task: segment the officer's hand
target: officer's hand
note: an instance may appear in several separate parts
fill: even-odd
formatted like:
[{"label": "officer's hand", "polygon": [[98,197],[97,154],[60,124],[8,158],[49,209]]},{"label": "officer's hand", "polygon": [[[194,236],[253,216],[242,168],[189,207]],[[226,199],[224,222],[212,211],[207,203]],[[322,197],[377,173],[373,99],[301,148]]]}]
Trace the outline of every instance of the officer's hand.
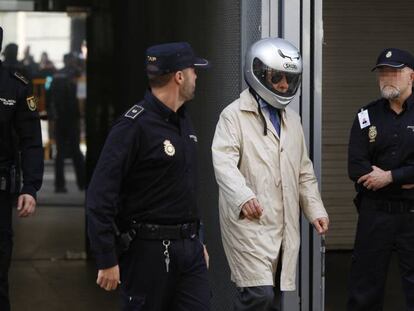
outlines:
[{"label": "officer's hand", "polygon": [[414,184],[405,184],[400,187],[403,189],[414,189]]},{"label": "officer's hand", "polygon": [[258,201],[255,197],[245,203],[242,207],[241,209],[240,218],[246,218],[250,220],[258,219],[262,216],[263,210]]},{"label": "officer's hand", "polygon": [[329,223],[329,219],[325,217],[320,217],[322,218],[317,218],[317,219],[313,221],[313,225],[318,233],[320,235],[324,234],[328,231]]},{"label": "officer's hand", "polygon": [[369,173],[365,175],[364,175],[358,179],[357,183],[361,184],[369,190],[371,190],[375,191],[384,187],[385,187],[391,183],[392,183],[392,176],[391,171],[385,171],[378,167],[374,166],[372,166],[373,170]]},{"label": "officer's hand", "polygon": [[28,194],[21,194],[18,198],[17,206],[18,214],[19,217],[27,217],[31,215],[35,212],[36,205],[36,201],[33,196],[32,196]]},{"label": "officer's hand", "polygon": [[99,269],[96,283],[102,288],[108,291],[115,290],[120,283],[120,277],[119,266],[118,265],[105,269]]},{"label": "officer's hand", "polygon": [[206,264],[208,270],[209,268],[209,256],[206,245],[202,245],[204,246],[204,257]]}]

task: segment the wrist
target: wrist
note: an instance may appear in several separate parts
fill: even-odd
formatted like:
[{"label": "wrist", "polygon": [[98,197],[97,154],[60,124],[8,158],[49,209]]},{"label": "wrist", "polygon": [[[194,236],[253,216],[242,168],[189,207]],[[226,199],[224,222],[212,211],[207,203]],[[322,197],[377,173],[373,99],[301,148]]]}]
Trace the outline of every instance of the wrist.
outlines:
[{"label": "wrist", "polygon": [[393,182],[393,178],[391,170],[390,170],[388,171],[387,172],[388,178],[387,178],[389,183],[392,183]]}]

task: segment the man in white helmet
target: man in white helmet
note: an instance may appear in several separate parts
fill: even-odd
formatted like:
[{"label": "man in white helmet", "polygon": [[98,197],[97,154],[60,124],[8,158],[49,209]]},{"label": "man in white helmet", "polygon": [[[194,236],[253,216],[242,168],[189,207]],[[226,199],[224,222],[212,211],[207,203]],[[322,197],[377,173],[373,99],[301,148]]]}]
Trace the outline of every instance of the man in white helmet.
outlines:
[{"label": "man in white helmet", "polygon": [[280,310],[281,291],[295,291],[295,274],[300,245],[300,231],[299,218],[301,209],[320,235],[328,231],[328,217],[322,202],[312,164],[309,158],[299,115],[292,110],[286,107],[296,94],[301,82],[302,64],[299,51],[287,41],[279,38],[267,38],[254,43],[247,52],[244,72],[244,76],[249,88],[242,92],[239,98],[224,109],[218,122],[212,146],[213,160],[216,178],[219,188],[220,221],[224,248],[231,271],[231,278],[238,288],[238,294],[234,303],[236,311]]}]

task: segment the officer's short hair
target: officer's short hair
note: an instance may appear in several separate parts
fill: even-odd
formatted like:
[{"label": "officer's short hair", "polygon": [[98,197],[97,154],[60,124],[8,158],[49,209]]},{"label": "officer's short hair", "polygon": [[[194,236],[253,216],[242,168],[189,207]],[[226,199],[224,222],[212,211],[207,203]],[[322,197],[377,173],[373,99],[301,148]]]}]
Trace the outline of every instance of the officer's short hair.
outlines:
[{"label": "officer's short hair", "polygon": [[158,88],[166,86],[173,77],[175,74],[175,72],[174,72],[172,73],[171,73],[160,75],[147,74],[150,87],[153,88]]}]

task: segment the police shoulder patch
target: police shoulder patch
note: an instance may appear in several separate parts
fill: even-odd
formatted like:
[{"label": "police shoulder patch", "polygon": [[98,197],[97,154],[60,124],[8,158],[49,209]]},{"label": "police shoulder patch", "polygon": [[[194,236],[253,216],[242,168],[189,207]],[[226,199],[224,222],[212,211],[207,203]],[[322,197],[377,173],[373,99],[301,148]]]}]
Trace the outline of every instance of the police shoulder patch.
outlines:
[{"label": "police shoulder patch", "polygon": [[22,75],[22,74],[18,72],[14,72],[13,75],[16,78],[22,82],[26,85],[30,84],[29,83],[28,79]]},{"label": "police shoulder patch", "polygon": [[27,105],[30,111],[35,111],[37,108],[38,103],[38,99],[34,96],[31,96],[26,98]]},{"label": "police shoulder patch", "polygon": [[134,119],[140,114],[144,111],[144,109],[143,107],[138,105],[134,105],[126,112],[124,116],[131,119]]}]

